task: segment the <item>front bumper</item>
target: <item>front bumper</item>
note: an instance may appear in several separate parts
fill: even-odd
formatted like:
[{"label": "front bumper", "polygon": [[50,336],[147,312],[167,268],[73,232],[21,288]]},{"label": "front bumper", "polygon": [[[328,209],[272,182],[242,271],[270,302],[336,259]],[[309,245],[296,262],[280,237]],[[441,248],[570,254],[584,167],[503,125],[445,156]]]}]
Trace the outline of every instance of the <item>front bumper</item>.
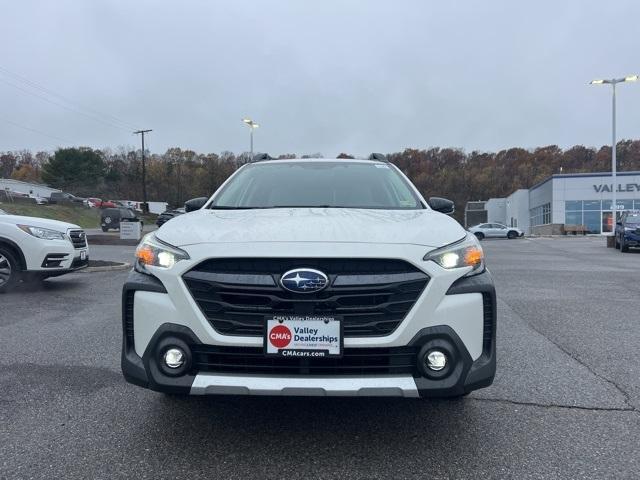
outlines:
[{"label": "front bumper", "polygon": [[[157,278],[132,271],[123,289],[123,330],[122,371],[128,382],[157,391],[197,395],[210,394],[337,396],[370,396],[437,397],[458,396],[492,384],[496,367],[495,343],[496,327],[496,310],[495,291],[490,272],[454,281],[440,300],[440,304],[448,305],[443,316],[433,315],[442,322],[419,329],[410,340],[392,348],[412,349],[409,358],[413,358],[413,369],[397,374],[392,367],[386,373],[380,369],[373,374],[355,373],[350,371],[350,375],[322,375],[274,373],[264,374],[248,369],[245,361],[242,367],[226,364],[221,369],[219,363],[211,362],[204,369],[198,357],[202,348],[216,346],[217,342],[201,338],[189,326],[162,320],[167,318],[156,312],[151,299],[159,300],[168,297],[167,289]],[[161,367],[161,355],[168,345],[177,345],[188,352],[188,367],[183,375],[175,376]],[[434,346],[448,351],[451,360],[449,369],[442,375],[429,375],[421,365],[424,354]],[[467,318],[468,322],[480,322],[478,343],[470,340],[468,331],[454,316],[468,312],[468,304],[478,298],[482,312],[478,318]],[[360,342],[356,339],[345,339],[345,359],[348,352],[380,351],[381,355],[389,350],[383,344],[370,347],[372,341],[385,342],[379,338]],[[243,345],[237,341],[238,348],[246,348],[248,353],[256,350],[255,344]],[[177,312],[171,310],[168,315],[178,318]],[[162,323],[153,323],[152,318]]]},{"label": "front bumper", "polygon": [[[69,239],[59,240],[43,240],[32,236],[25,233],[21,235],[18,242],[22,251],[24,254],[26,271],[51,276],[59,275],[88,267],[89,251],[88,246],[85,239],[82,246],[75,246]],[[67,232],[67,236],[72,232],[84,232],[75,229]]]},{"label": "front bumper", "polygon": [[640,247],[640,233],[636,233],[635,231],[630,231],[632,232],[625,231],[624,234],[624,242],[626,246],[634,248],[635,247]]}]

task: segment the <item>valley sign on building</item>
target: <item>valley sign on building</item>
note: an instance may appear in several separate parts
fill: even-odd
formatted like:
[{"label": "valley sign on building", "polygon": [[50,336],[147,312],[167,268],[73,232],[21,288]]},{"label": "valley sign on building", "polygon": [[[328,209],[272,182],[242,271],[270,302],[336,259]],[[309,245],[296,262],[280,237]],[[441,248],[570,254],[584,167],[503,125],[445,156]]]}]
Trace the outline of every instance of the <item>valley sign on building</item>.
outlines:
[{"label": "valley sign on building", "polygon": [[[613,224],[612,215],[612,198],[613,186],[611,173],[582,173],[578,174],[556,174],[528,189],[520,189],[505,198],[493,198],[485,201],[486,223],[495,222],[522,229],[526,234],[562,234],[566,231],[584,230],[585,233],[600,234],[611,233]],[[624,210],[640,210],[640,171],[617,173],[616,189],[618,218]]]}]

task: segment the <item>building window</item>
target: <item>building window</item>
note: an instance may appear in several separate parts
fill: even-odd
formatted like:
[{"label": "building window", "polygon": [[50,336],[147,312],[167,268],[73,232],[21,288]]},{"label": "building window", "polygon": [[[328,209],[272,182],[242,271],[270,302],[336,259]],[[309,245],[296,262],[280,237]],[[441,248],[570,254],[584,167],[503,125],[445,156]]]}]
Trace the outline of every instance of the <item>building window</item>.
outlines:
[{"label": "building window", "polygon": [[[611,200],[585,200],[583,201],[565,201],[565,225],[585,225],[587,233],[602,233],[603,217],[603,212],[611,211],[612,204]],[[630,210],[634,208],[640,208],[640,200],[621,199],[617,200],[618,210]]]},{"label": "building window", "polygon": [[566,212],[565,213],[565,224],[568,225],[583,225],[583,215],[582,211],[568,211]]},{"label": "building window", "polygon": [[584,217],[583,224],[585,225],[587,233],[601,233],[601,211],[584,211]]},{"label": "building window", "polygon": [[601,210],[601,201],[599,200],[589,201],[585,200],[584,202],[583,200],[584,210],[598,211]]},{"label": "building window", "polygon": [[551,203],[547,203],[531,209],[530,210],[530,224],[532,227],[534,226],[550,224],[551,222]]},{"label": "building window", "polygon": [[[617,210],[632,210],[634,207],[634,200],[617,200]],[[613,202],[610,200],[602,200],[602,210],[607,211],[613,210],[612,209]]]}]

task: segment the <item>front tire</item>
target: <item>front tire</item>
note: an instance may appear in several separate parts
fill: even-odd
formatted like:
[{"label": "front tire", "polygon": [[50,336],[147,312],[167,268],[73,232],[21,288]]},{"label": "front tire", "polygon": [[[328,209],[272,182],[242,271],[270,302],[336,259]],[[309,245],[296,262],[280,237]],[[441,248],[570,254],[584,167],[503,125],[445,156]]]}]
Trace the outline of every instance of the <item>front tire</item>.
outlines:
[{"label": "front tire", "polygon": [[511,240],[514,239],[516,239],[518,237],[518,233],[515,231],[509,231],[507,234],[507,238]]},{"label": "front tire", "polygon": [[0,246],[0,293],[6,292],[15,285],[19,279],[21,273],[19,263],[12,252]]},{"label": "front tire", "polygon": [[625,244],[624,237],[622,237],[620,243],[620,251],[623,253],[625,253],[629,251],[629,247]]},{"label": "front tire", "polygon": [[476,232],[474,233],[476,237],[479,241],[480,241],[484,239],[485,237],[485,235],[481,232]]}]

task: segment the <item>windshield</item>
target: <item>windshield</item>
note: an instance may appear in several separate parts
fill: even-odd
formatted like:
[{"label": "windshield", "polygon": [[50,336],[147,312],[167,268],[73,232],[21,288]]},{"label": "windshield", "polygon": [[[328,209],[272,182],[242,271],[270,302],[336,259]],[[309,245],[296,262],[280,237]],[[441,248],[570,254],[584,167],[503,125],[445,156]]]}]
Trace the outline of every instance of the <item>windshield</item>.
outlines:
[{"label": "windshield", "polygon": [[636,213],[627,215],[625,220],[625,224],[631,224],[635,225],[636,224],[640,224],[640,213]]},{"label": "windshield", "polygon": [[235,209],[258,208],[305,207],[388,209],[418,209],[423,208],[418,198],[405,180],[389,165],[377,163],[335,162],[312,161],[314,162],[292,162],[253,164],[246,167],[232,178],[217,196],[209,207],[213,209]]}]

